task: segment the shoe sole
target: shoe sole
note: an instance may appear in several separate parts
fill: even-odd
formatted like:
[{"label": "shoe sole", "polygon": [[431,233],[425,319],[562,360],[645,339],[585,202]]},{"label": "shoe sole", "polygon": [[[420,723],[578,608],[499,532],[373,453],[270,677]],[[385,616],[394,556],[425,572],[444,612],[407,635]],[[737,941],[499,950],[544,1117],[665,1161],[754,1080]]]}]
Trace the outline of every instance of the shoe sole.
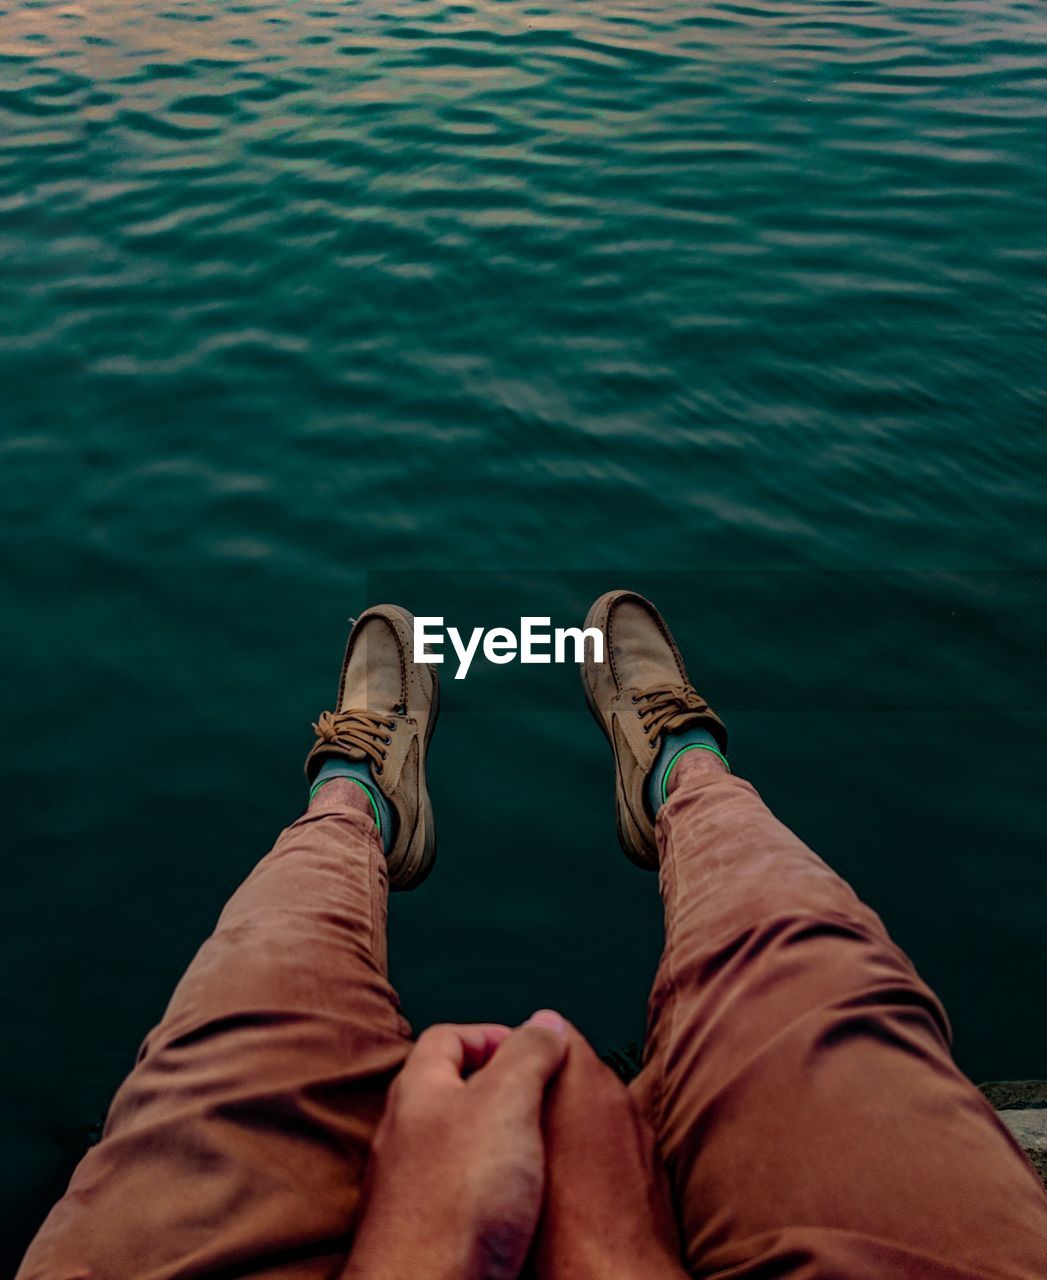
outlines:
[{"label": "shoe sole", "polygon": [[392,890],[401,891],[415,888],[427,878],[435,864],[437,844],[434,813],[427,784],[427,755],[440,709],[440,692],[439,677],[434,673],[430,718],[425,732],[423,758],[420,765],[419,799],[420,815],[423,835],[420,855],[416,859],[410,856],[411,846],[394,879],[390,868],[390,886]]},{"label": "shoe sole", "polygon": [[[587,705],[592,716],[610,746],[615,764],[615,809],[616,829],[620,846],[630,861],[643,870],[658,870],[657,852],[650,852],[623,804],[623,790],[615,745],[609,727],[605,722],[593,695],[586,677],[586,667],[584,663],[579,667]],[[597,615],[605,612],[609,601],[622,593],[615,591],[599,597],[589,609],[584,625],[586,630],[597,625],[604,635],[605,645],[609,646],[606,625],[596,623]]]},{"label": "shoe sole", "polygon": [[[428,722],[425,728],[419,768],[419,813],[412,836],[402,859],[396,866],[388,865],[390,890],[400,891],[413,889],[422,883],[431,872],[436,856],[436,834],[434,816],[427,783],[427,760],[429,746],[435,729],[440,707],[440,686],[438,674],[432,667],[430,672],[433,683],[433,689]],[[397,614],[405,622],[409,634],[413,635],[414,615],[399,606],[387,606],[389,612]],[[413,663],[414,655],[409,649],[407,658]]]}]

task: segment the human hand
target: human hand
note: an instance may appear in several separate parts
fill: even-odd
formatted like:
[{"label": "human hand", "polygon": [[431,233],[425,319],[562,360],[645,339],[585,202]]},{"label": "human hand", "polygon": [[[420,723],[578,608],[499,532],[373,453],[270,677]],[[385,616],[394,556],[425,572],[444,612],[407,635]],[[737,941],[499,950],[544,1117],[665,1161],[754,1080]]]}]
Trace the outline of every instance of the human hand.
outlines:
[{"label": "human hand", "polygon": [[435,1026],[422,1034],[391,1088],[383,1117],[376,1131],[363,1194],[360,1222],[343,1280],[513,1280],[523,1267],[541,1209],[545,1169],[541,1117],[545,1088],[562,1063],[566,1051],[565,1026],[560,1016],[544,1011],[516,1030],[497,1025]]},{"label": "human hand", "polygon": [[534,1274],[538,1280],[686,1280],[666,1176],[650,1126],[640,1112],[633,1096],[573,1027],[567,1027],[568,1055],[549,1091],[545,1109],[546,1166],[547,1176],[544,1207],[536,1241]]}]

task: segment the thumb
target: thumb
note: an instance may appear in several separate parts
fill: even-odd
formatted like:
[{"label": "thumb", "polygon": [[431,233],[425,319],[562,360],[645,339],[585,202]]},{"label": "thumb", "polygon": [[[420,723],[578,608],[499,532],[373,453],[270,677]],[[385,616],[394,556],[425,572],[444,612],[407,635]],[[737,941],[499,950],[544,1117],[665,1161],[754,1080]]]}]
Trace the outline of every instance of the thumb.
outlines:
[{"label": "thumb", "polygon": [[486,1077],[489,1085],[531,1096],[537,1102],[544,1090],[563,1062],[567,1051],[567,1024],[560,1015],[550,1010],[540,1010],[509,1034],[496,1050],[492,1058],[479,1074]]}]

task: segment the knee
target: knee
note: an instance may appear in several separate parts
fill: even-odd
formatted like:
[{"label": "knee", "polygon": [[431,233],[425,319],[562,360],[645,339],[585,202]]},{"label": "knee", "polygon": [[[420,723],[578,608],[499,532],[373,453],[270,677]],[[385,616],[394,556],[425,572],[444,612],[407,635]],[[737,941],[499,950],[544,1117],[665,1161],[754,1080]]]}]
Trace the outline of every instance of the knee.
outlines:
[{"label": "knee", "polygon": [[948,1021],[940,1002],[920,978],[904,953],[890,941],[874,915],[863,908],[853,914],[776,912],[692,950],[668,948],[652,994],[650,1020],[653,1024],[669,1002],[689,1006],[690,1018],[673,1020],[697,1028],[728,1016],[777,1029],[816,1012],[824,1036],[840,1035],[871,1018],[882,1027],[892,1020],[899,1025],[919,1023],[947,1045],[951,1036]]}]

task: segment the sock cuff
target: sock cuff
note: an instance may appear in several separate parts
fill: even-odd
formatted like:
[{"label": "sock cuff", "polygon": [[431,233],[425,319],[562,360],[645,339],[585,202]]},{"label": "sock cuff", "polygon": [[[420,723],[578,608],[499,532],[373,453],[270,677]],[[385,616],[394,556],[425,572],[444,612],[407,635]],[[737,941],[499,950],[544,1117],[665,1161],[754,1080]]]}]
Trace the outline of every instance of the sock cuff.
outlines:
[{"label": "sock cuff", "polygon": [[707,743],[686,743],[677,750],[667,764],[662,774],[659,790],[662,804],[668,799],[667,786],[670,774],[682,755],[692,750],[703,750],[711,752],[721,760],[727,772],[731,773],[730,765],[724,754],[714,745]]},{"label": "sock cuff", "polygon": [[313,784],[310,790],[308,799],[310,803],[319,790],[328,783],[342,778],[359,786],[365,792],[371,805],[375,822],[379,837],[383,838],[383,828],[380,811],[376,800],[371,788],[360,779],[347,773],[332,773],[327,776],[321,777]]}]

